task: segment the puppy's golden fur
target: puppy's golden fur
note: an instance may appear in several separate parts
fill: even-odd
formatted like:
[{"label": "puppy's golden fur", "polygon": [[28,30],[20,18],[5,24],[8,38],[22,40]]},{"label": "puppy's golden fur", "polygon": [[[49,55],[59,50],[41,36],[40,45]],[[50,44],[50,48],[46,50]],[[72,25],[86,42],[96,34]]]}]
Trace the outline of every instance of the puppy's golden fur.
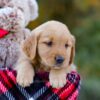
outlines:
[{"label": "puppy's golden fur", "polygon": [[[21,46],[21,53],[20,57],[16,66],[17,72],[17,81],[20,85],[24,86],[28,86],[33,82],[33,78],[35,74],[35,71],[41,70],[48,71],[50,72],[49,76],[50,84],[54,87],[63,87],[66,83],[66,73],[71,72],[69,71],[76,70],[72,68],[72,65],[75,52],[75,40],[74,36],[71,35],[66,25],[63,24],[57,21],[49,21],[41,25],[32,31],[32,35],[29,37],[24,41],[23,42]],[[61,64],[56,64],[55,58],[56,56],[60,56],[64,58],[64,62]]]}]

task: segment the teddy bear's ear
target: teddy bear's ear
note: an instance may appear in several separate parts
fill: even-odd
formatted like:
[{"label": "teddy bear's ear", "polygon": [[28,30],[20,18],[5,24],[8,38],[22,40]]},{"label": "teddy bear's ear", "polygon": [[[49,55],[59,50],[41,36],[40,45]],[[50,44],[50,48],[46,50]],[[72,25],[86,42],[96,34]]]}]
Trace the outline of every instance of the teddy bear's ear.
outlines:
[{"label": "teddy bear's ear", "polygon": [[37,0],[29,0],[28,3],[29,3],[29,7],[31,16],[30,15],[31,19],[32,20],[33,20],[37,18],[38,16],[38,5],[36,1]]}]

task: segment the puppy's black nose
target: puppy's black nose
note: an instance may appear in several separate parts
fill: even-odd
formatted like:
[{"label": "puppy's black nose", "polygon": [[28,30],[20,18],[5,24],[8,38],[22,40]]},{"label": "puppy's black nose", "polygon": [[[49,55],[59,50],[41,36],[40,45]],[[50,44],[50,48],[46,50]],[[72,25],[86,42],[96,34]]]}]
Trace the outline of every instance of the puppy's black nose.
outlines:
[{"label": "puppy's black nose", "polygon": [[65,59],[61,56],[56,56],[55,59],[57,64],[62,64],[64,60]]}]

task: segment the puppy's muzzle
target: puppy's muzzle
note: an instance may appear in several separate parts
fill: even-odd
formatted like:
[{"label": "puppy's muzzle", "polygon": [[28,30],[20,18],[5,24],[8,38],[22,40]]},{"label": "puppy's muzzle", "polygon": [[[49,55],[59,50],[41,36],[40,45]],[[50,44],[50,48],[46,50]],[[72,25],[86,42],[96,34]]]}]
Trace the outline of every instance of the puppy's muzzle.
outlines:
[{"label": "puppy's muzzle", "polygon": [[64,62],[64,58],[61,56],[56,56],[55,59],[57,65],[59,65],[63,63]]}]

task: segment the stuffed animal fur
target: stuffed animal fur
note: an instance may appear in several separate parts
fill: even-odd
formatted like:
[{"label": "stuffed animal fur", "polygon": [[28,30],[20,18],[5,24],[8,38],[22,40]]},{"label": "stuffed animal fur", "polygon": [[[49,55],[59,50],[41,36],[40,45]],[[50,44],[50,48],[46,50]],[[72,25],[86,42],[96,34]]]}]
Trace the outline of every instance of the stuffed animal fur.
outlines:
[{"label": "stuffed animal fur", "polygon": [[34,0],[0,0],[0,29],[2,29],[8,31],[9,33],[5,36],[1,38],[0,39],[0,67],[12,67],[12,66],[14,67],[18,58],[19,54],[19,47],[21,42],[26,38],[27,38],[28,35],[30,35],[30,30],[26,28],[25,28],[28,24],[31,21],[37,18],[38,14],[38,6],[36,1]]}]

